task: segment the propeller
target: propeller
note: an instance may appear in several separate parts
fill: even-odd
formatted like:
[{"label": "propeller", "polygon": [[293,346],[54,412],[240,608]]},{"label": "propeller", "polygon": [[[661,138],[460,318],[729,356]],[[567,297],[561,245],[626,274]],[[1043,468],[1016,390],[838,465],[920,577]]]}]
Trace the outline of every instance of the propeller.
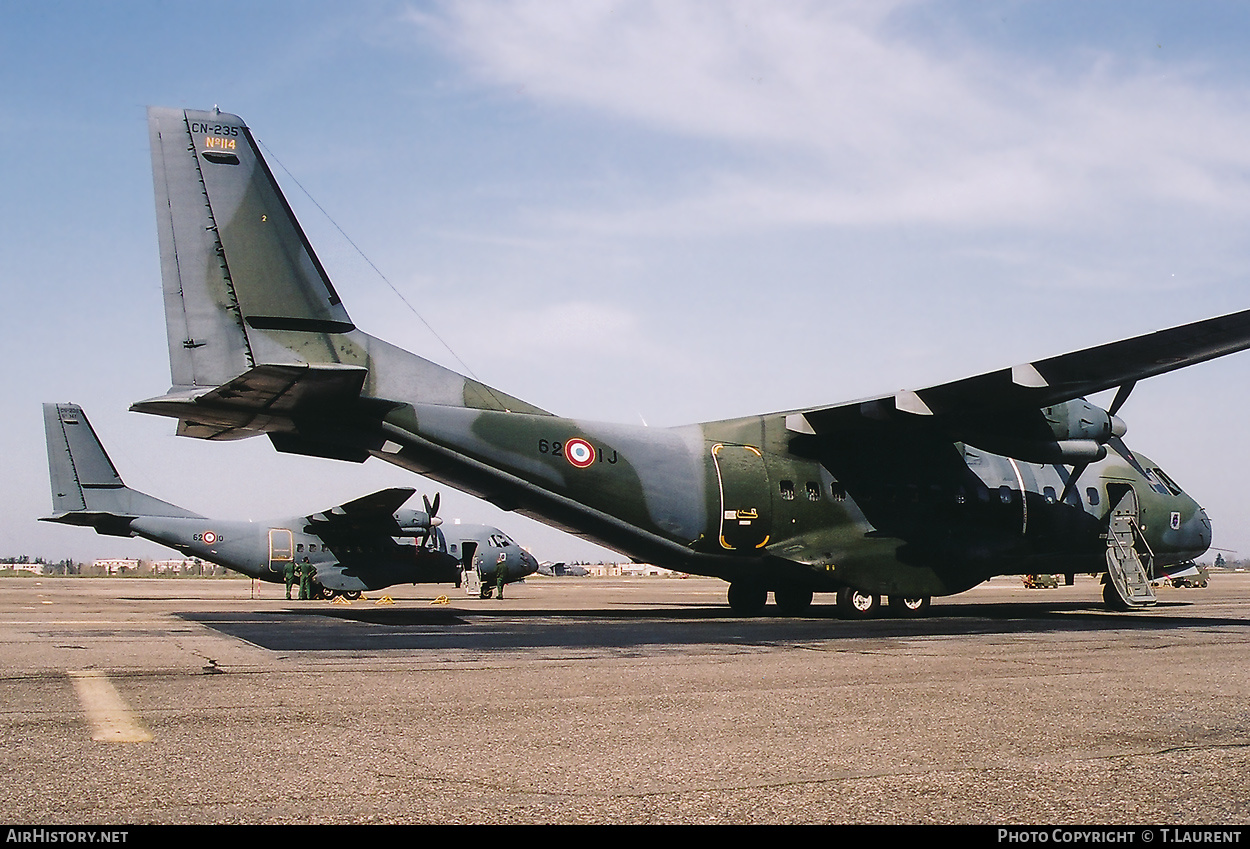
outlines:
[{"label": "propeller", "polygon": [[421,545],[423,547],[427,545],[431,538],[434,528],[442,524],[442,520],[436,517],[440,503],[440,494],[436,493],[432,502],[425,494],[422,495],[423,503],[428,519],[428,524],[423,535]]},{"label": "propeller", "polygon": [[[1125,427],[1122,421],[1118,419],[1116,414],[1126,401],[1136,384],[1136,380],[1121,385],[1106,412],[1112,417],[1112,434],[1106,442],[1122,453],[1127,451],[1120,437],[1125,433]],[[1066,503],[1080,478],[1091,463],[1085,462],[1073,466],[1058,503]]]}]

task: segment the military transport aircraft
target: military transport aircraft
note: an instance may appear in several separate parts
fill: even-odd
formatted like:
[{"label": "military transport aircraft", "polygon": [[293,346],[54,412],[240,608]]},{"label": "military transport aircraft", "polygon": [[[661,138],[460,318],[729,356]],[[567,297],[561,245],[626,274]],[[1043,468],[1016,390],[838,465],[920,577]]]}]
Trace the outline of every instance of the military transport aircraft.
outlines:
[{"label": "military transport aircraft", "polygon": [[438,496],[421,511],[400,508],[415,491],[407,487],[383,490],[320,513],[260,523],[212,520],[125,486],[81,408],[74,404],[44,404],[44,413],[54,514],[41,520],[94,527],[100,535],[138,536],[261,580],[282,583],[288,563],[310,564],[316,568],[315,597],[331,598],[340,594],[355,599],[365,590],[375,590],[401,583],[453,583],[458,587],[466,578],[487,589],[495,584],[501,563],[508,583],[536,572],[538,562],[496,527],[454,524],[445,536],[437,516]]},{"label": "military transport aircraft", "polygon": [[[151,108],[149,118],[172,387],[166,394],[133,404],[133,410],[178,418],[181,435],[221,441],[265,434],[279,451],[356,461],[381,458],[627,554],[637,560],[729,581],[730,607],[744,615],[763,612],[769,591],[783,612],[803,612],[817,592],[835,592],[846,616],[872,616],[883,604],[905,615],[924,612],[933,596],[958,593],[999,574],[1103,572],[1107,604],[1119,608],[1153,603],[1149,579],[1155,568],[1192,559],[1209,548],[1212,527],[1204,510],[1152,461],[1127,449],[1118,412],[1136,381],[1250,347],[1250,310],[923,389],[800,410],[667,429],[564,419],[357,330],[241,118],[221,112]],[[1088,403],[1083,396],[1119,387],[1108,410]]]}]

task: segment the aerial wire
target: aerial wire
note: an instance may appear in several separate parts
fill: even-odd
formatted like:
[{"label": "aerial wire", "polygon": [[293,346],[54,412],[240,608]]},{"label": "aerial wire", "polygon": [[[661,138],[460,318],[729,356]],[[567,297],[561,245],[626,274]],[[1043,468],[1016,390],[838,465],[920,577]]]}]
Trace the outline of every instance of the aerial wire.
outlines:
[{"label": "aerial wire", "polygon": [[506,409],[505,405],[495,395],[493,389],[480,380],[469,366],[437,332],[432,326],[342,228],[290,171],[263,141],[256,139],[266,153],[288,176],[362,258],[443,346],[468,374],[472,378],[486,389],[501,407]]}]

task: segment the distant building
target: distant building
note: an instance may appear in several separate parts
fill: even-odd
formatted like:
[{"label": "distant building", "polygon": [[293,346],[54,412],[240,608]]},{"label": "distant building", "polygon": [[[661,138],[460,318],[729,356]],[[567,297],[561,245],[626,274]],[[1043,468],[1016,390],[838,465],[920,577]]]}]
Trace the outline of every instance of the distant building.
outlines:
[{"label": "distant building", "polygon": [[94,561],[93,565],[95,569],[102,570],[109,576],[117,574],[123,570],[134,571],[139,565],[139,560],[135,559],[100,559]]},{"label": "distant building", "polygon": [[149,562],[154,574],[198,574],[204,563],[197,558],[182,558],[180,559],[157,560]]},{"label": "distant building", "polygon": [[619,565],[619,574],[623,576],[639,577],[640,576],[659,576],[668,577],[676,574],[671,570],[649,564],[628,563]]},{"label": "distant building", "polygon": [[5,562],[0,564],[0,568],[15,571],[24,571],[29,573],[38,575],[45,574],[44,569],[45,564],[40,563],[20,562]]}]

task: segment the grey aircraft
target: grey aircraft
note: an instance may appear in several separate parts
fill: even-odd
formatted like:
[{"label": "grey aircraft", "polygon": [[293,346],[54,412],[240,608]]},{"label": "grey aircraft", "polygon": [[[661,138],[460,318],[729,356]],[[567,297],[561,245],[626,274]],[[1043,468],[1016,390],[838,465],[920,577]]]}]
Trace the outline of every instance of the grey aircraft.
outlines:
[{"label": "grey aircraft", "polygon": [[[846,616],[872,616],[884,606],[903,615],[921,614],[934,596],[958,593],[999,574],[1104,572],[1104,598],[1112,608],[1150,605],[1154,570],[1198,557],[1212,541],[1207,513],[1150,459],[1127,448],[1119,411],[1137,381],[1250,347],[1250,310],[925,388],[772,414],[665,429],[565,419],[358,331],[241,118],[223,112],[151,108],[149,122],[172,385],[167,394],[136,403],[131,409],[176,418],[180,435],[220,441],[265,434],[279,451],[356,461],[378,457],[653,564],[727,580],[730,606],[744,615],[763,612],[770,591],[782,612],[803,612],[818,592],[833,592]],[[1118,388],[1107,410],[1085,401],[1085,395]]]},{"label": "grey aircraft", "polygon": [[399,583],[453,583],[458,586],[475,571],[484,598],[502,567],[507,584],[537,571],[537,561],[497,527],[453,524],[445,535],[437,513],[439,496],[422,511],[400,508],[415,492],[409,488],[389,488],[316,514],[260,523],[212,520],[125,486],[81,408],[75,404],[43,404],[54,514],[40,520],[92,527],[101,535],[141,537],[266,582],[282,583],[288,563],[315,566],[314,596],[330,599],[340,594],[350,599]]},{"label": "grey aircraft", "polygon": [[549,577],[585,577],[590,575],[590,571],[582,566],[560,562],[543,562],[539,564],[538,574]]}]

